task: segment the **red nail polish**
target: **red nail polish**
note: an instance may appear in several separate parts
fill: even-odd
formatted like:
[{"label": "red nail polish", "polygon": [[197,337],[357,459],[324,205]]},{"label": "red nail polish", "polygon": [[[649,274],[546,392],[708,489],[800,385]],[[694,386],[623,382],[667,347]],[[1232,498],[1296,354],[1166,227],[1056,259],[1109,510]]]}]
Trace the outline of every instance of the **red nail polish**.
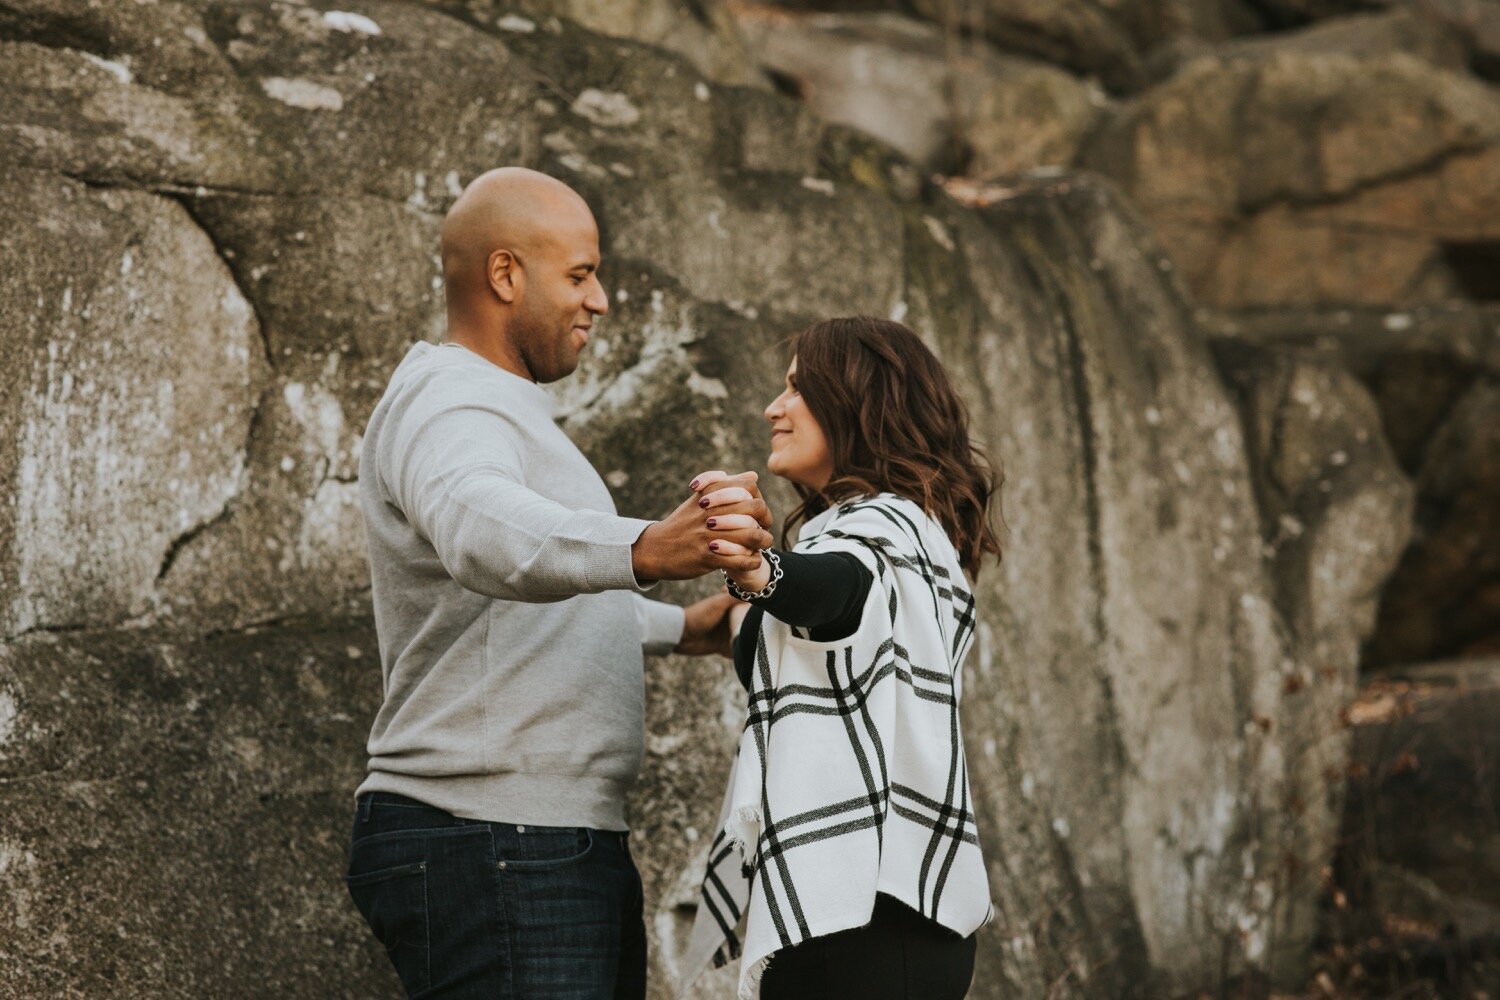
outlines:
[{"label": "red nail polish", "polygon": [[690,483],[690,491],[695,491],[698,489],[700,482],[697,478]]},{"label": "red nail polish", "polygon": [[710,542],[709,547],[711,551],[717,552],[719,551],[719,547],[717,542]]},{"label": "red nail polish", "polygon": [[700,507],[706,509],[709,505],[709,498],[704,498],[698,502]]},{"label": "red nail polish", "polygon": [[707,527],[711,529],[716,526],[716,519],[712,518],[708,518],[706,522]]}]

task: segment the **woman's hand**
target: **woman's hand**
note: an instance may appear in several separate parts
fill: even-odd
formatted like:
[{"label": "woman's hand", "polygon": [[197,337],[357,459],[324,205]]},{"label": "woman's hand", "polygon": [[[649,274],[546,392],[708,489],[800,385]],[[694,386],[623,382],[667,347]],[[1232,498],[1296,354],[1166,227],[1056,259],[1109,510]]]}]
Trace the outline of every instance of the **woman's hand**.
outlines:
[{"label": "woman's hand", "polygon": [[[759,526],[768,529],[771,524],[771,512],[760,495],[757,485],[758,475],[752,471],[733,477],[719,469],[702,473],[695,477],[691,485],[706,513],[706,526],[713,531],[730,532]],[[762,589],[770,581],[771,569],[765,560],[756,560],[753,566],[726,567],[725,572],[741,589],[752,592]],[[721,556],[749,556],[755,554],[749,548],[726,538],[710,542],[710,548]]]},{"label": "woman's hand", "polygon": [[736,608],[749,608],[725,592],[721,592],[684,607],[685,619],[682,638],[672,652],[684,655],[703,655],[716,654],[731,658],[733,637],[743,616],[734,617]]},{"label": "woman's hand", "polygon": [[[632,567],[639,582],[669,579],[691,579],[716,569],[739,570],[752,568],[760,563],[759,549],[773,544],[769,529],[774,517],[759,495],[754,471],[731,477],[720,471],[703,474],[693,480],[693,493],[670,515],[647,526],[631,548]],[[738,519],[709,528],[705,523],[710,517],[714,515],[736,515]]]},{"label": "woman's hand", "polygon": [[736,601],[728,613],[731,653],[733,644],[741,629],[746,616],[751,607],[748,603]]}]

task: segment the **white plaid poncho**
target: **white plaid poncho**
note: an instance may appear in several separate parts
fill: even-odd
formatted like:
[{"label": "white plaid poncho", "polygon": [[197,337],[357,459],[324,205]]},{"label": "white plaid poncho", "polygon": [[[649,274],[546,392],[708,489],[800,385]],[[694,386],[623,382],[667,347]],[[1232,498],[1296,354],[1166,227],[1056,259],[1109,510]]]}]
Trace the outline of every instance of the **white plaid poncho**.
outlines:
[{"label": "white plaid poncho", "polygon": [[946,532],[914,503],[890,493],[838,505],[807,522],[794,551],[809,553],[848,552],[862,560],[874,578],[855,635],[821,643],[770,616],[763,616],[750,683],[748,714],[713,843],[686,962],[685,988],[710,962],[719,967],[740,956],[739,997],[754,1000],[766,965],[778,949],[870,922],[877,892],[888,894],[960,934],[969,935],[991,917],[986,869],[979,848],[960,729],[961,665],[972,641],[976,621],[974,601]]}]

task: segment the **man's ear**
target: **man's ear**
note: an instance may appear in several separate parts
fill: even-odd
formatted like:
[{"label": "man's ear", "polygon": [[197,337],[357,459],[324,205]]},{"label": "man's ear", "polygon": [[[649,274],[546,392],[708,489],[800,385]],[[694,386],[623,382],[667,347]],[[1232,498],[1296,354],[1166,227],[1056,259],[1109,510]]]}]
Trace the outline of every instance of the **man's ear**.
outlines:
[{"label": "man's ear", "polygon": [[499,299],[506,304],[513,304],[520,294],[524,280],[520,263],[512,251],[505,249],[497,249],[491,253],[487,260],[487,279],[490,286]]}]

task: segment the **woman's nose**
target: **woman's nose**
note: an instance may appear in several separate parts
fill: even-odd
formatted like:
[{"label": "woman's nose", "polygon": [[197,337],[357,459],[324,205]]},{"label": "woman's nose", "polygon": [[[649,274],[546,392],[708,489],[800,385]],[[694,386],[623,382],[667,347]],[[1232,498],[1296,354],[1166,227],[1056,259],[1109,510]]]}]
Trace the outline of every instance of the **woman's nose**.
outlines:
[{"label": "woman's nose", "polygon": [[776,397],[763,411],[764,415],[768,421],[775,421],[781,415],[782,411],[783,394]]}]

